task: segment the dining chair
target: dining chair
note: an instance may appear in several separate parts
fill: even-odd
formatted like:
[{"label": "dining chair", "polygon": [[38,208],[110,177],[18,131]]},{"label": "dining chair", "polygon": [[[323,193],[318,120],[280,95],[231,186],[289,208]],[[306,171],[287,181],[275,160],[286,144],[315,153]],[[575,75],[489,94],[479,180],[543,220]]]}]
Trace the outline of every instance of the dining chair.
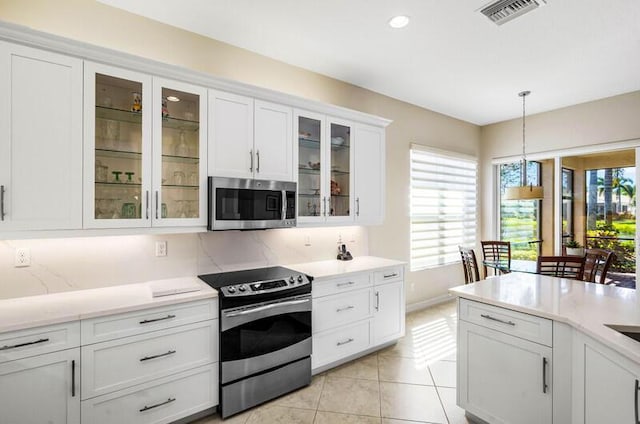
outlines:
[{"label": "dining chair", "polygon": [[465,284],[473,283],[480,280],[478,265],[475,253],[473,249],[469,248],[465,248],[461,246],[458,246],[461,256],[465,279]]},{"label": "dining chair", "polygon": [[583,279],[585,262],[585,257],[577,256],[539,256],[537,262],[536,273],[539,274],[581,280]]},{"label": "dining chair", "polygon": [[483,267],[484,277],[487,278],[488,270],[484,262],[500,263],[503,270],[499,271],[494,267],[494,273],[508,273],[511,266],[511,246],[509,241],[481,241],[483,256]]},{"label": "dining chair", "polygon": [[607,250],[595,248],[585,249],[585,266],[583,280],[595,283],[606,284],[606,278],[608,270],[615,257],[614,253]]}]

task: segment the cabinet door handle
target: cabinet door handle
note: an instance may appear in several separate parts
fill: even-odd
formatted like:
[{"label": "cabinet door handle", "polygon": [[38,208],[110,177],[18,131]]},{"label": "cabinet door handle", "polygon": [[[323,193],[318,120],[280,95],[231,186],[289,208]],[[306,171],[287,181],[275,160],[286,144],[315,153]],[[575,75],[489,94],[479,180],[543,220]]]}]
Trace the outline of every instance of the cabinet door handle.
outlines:
[{"label": "cabinet door handle", "polygon": [[354,306],[351,305],[341,308],[336,309],[336,311],[337,313],[352,309],[354,309]]},{"label": "cabinet door handle", "polygon": [[166,401],[156,404],[149,406],[145,406],[139,410],[139,412],[143,412],[162,406],[173,402],[176,401],[176,398],[168,398]]},{"label": "cabinet door handle", "polygon": [[160,354],[150,356],[146,356],[140,359],[139,361],[142,362],[150,360],[168,356],[176,353],[176,351],[174,350],[169,350],[168,352]]},{"label": "cabinet door handle", "polygon": [[352,285],[356,284],[355,283],[354,281],[350,281],[342,283],[338,283],[337,282],[336,287],[342,287]]},{"label": "cabinet door handle", "polygon": [[27,346],[47,342],[51,339],[47,338],[42,338],[34,341],[21,343],[13,345],[7,345],[0,347],[0,351],[8,350]]},{"label": "cabinet door handle", "polygon": [[327,207],[326,202],[327,198],[325,197],[323,197],[323,216],[327,217]]},{"label": "cabinet door handle", "polygon": [[635,420],[636,424],[640,424],[639,418],[638,405],[638,393],[640,389],[639,384],[640,386],[640,383],[638,379],[635,380],[635,385],[634,402],[635,402],[634,406],[635,416]]},{"label": "cabinet door handle", "polygon": [[547,393],[547,387],[548,387],[546,379],[547,371],[546,373],[547,364],[548,362],[546,357],[543,357],[542,376],[542,391],[543,393]]},{"label": "cabinet door handle", "polygon": [[253,149],[251,149],[249,153],[250,155],[250,172],[253,172],[254,162]]},{"label": "cabinet door handle", "polygon": [[164,320],[176,318],[176,315],[170,314],[164,317],[152,319],[146,319],[142,321],[139,322],[139,324],[146,324]]},{"label": "cabinet door handle", "polygon": [[256,172],[259,173],[260,171],[260,154],[259,150],[260,149],[256,150],[256,155],[257,161]]},{"label": "cabinet door handle", "polygon": [[350,338],[345,341],[339,342],[335,345],[340,346],[353,342],[355,340],[352,338]]},{"label": "cabinet door handle", "polygon": [[481,314],[480,316],[486,319],[487,319],[498,322],[508,325],[514,326],[516,325],[515,323],[511,321],[507,321],[497,318],[491,316],[487,314]]},{"label": "cabinet door handle", "polygon": [[146,214],[146,218],[148,221],[149,217],[149,193],[148,189],[145,193],[145,199],[146,207],[145,205]]},{"label": "cabinet door handle", "polygon": [[356,216],[359,216],[360,212],[360,208],[359,197],[357,197],[356,200]]},{"label": "cabinet door handle", "polygon": [[4,221],[5,217],[4,203],[5,187],[4,185],[0,185],[0,221]]},{"label": "cabinet door handle", "polygon": [[75,360],[72,360],[72,370],[71,389],[71,393],[72,397],[75,397]]},{"label": "cabinet door handle", "polygon": [[377,290],[375,294],[376,299],[376,303],[375,307],[376,311],[379,311],[380,303],[380,298],[379,293]]},{"label": "cabinet door handle", "polygon": [[159,218],[158,211],[159,193],[159,192],[157,189],[155,192],[155,219],[157,219]]},{"label": "cabinet door handle", "polygon": [[398,273],[394,273],[390,274],[387,274],[383,275],[383,278],[388,279],[386,278],[391,278],[399,276],[398,275]]}]

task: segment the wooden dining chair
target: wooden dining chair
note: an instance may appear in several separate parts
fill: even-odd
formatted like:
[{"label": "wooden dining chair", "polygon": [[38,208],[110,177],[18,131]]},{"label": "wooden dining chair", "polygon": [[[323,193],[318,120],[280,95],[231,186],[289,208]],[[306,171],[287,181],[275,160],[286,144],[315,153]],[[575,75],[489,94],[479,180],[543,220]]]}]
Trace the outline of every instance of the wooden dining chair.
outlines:
[{"label": "wooden dining chair", "polygon": [[475,253],[473,249],[469,248],[465,248],[458,245],[461,256],[465,279],[465,284],[473,283],[480,280],[478,265]]},{"label": "wooden dining chair", "polygon": [[573,279],[582,280],[584,275],[585,257],[575,256],[539,256],[537,262],[536,273],[540,274]]},{"label": "wooden dining chair", "polygon": [[595,283],[606,284],[606,278],[608,270],[615,257],[613,252],[602,249],[593,248],[585,250],[585,266],[583,280]]},{"label": "wooden dining chair", "polygon": [[505,270],[498,271],[501,273],[508,273],[511,266],[511,246],[509,241],[481,241],[483,256],[483,266],[484,278],[488,278],[488,270],[484,262],[489,262],[500,263]]}]

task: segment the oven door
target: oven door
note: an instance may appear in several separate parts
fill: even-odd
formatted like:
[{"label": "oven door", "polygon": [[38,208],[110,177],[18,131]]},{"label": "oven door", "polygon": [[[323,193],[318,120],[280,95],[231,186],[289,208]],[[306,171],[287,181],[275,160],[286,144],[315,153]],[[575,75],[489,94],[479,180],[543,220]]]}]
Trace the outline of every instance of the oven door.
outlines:
[{"label": "oven door", "polygon": [[311,352],[311,294],[291,297],[221,311],[221,380],[223,384],[309,356]]}]

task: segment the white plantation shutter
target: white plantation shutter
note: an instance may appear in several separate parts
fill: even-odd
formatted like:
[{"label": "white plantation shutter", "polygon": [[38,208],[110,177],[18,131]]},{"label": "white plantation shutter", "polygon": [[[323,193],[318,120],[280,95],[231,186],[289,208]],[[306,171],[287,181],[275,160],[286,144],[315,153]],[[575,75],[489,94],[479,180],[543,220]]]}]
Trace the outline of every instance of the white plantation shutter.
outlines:
[{"label": "white plantation shutter", "polygon": [[477,160],[471,157],[428,149],[412,144],[411,155],[411,271],[452,263],[460,260],[458,246],[474,247],[476,243],[477,216],[476,212],[477,174]]}]

